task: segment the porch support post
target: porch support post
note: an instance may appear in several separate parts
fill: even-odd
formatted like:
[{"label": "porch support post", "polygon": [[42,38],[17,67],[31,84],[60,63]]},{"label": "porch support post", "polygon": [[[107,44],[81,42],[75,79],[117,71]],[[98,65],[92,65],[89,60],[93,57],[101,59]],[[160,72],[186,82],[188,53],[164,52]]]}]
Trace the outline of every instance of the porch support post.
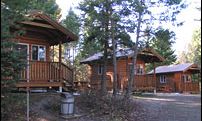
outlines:
[{"label": "porch support post", "polygon": [[59,45],[59,80],[61,83],[61,54],[62,50],[61,46],[62,42],[60,40]]},{"label": "porch support post", "polygon": [[156,72],[155,69],[155,62],[153,62],[153,73],[155,82],[155,86],[154,93],[156,93],[157,87]]},{"label": "porch support post", "polygon": [[[187,93],[186,92],[186,85],[187,81],[186,83],[187,80],[185,79],[183,81],[183,92]],[[185,74],[183,70],[184,79],[185,77],[187,76]]]},{"label": "porch support post", "polygon": [[61,50],[62,52],[61,44],[62,44],[60,40],[59,45],[59,63],[61,63]]},{"label": "porch support post", "polygon": [[55,53],[54,48],[54,44],[53,47],[53,63],[54,61],[54,56],[55,54],[54,51]]}]

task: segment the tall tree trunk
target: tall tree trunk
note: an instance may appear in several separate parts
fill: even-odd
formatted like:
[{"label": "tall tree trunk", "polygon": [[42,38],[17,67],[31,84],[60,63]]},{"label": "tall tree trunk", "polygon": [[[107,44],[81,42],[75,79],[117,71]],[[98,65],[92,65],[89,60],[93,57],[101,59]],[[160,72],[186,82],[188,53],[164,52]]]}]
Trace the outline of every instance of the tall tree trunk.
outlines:
[{"label": "tall tree trunk", "polygon": [[109,9],[110,7],[108,3],[108,0],[106,0],[106,11],[105,11],[108,18],[106,19],[104,23],[105,33],[105,40],[103,40],[104,42],[104,55],[103,59],[104,63],[103,72],[101,84],[101,91],[102,95],[108,94],[107,93],[107,85],[106,80],[107,82],[106,77],[107,68],[108,54],[108,49],[109,47],[108,42],[109,36],[108,38],[109,32]]},{"label": "tall tree trunk", "polygon": [[117,67],[116,52],[116,40],[114,38],[114,29],[115,27],[113,17],[111,20],[111,27],[112,39],[113,53],[113,73],[114,71],[113,76],[113,96],[116,97],[117,91]]},{"label": "tall tree trunk", "polygon": [[130,71],[128,83],[128,87],[126,93],[126,98],[130,98],[130,97],[132,90],[132,85],[133,87],[132,83],[133,84],[135,73],[134,75],[136,68],[136,63],[138,51],[138,46],[139,40],[140,28],[142,17],[141,19],[142,15],[142,12],[139,12],[138,24],[136,34],[137,32],[136,36],[136,40],[135,45],[133,45],[132,49],[134,53],[133,52],[132,63],[132,69],[128,70]]},{"label": "tall tree trunk", "polygon": [[102,95],[105,95],[107,93],[107,89],[106,80],[107,82],[106,78],[107,64],[107,58],[108,54],[107,50],[108,46],[108,42],[105,42],[104,50],[104,54],[103,61],[104,62],[103,69],[102,77],[101,84],[101,91]]}]

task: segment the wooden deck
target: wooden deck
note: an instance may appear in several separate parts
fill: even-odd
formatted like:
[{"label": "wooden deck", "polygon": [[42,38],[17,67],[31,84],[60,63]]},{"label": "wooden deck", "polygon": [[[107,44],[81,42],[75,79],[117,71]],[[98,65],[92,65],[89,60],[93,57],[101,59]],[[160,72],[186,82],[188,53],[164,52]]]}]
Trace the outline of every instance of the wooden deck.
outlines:
[{"label": "wooden deck", "polygon": [[152,75],[135,75],[134,82],[134,86],[133,84],[134,90],[139,91],[152,91],[156,88],[156,84],[155,77]]},{"label": "wooden deck", "polygon": [[18,88],[29,87],[33,88],[36,87],[61,87],[65,84],[61,82],[28,82],[30,83],[26,82],[20,82],[16,84],[17,89]]},{"label": "wooden deck", "polygon": [[182,92],[188,92],[195,93],[199,93],[199,89],[200,91],[199,86],[199,82],[185,82],[187,83],[182,83],[181,86],[182,90],[181,88]]},{"label": "wooden deck", "polygon": [[[21,72],[20,76],[20,80],[22,80],[25,82],[18,82],[20,83],[16,84],[16,87],[57,87],[65,85],[61,83],[67,82],[65,83],[73,84],[73,69],[62,63],[56,62],[35,61],[30,61],[29,63],[29,67],[25,69],[25,70]],[[27,83],[27,80],[29,80],[29,83]],[[28,69],[29,68],[29,71]]]}]

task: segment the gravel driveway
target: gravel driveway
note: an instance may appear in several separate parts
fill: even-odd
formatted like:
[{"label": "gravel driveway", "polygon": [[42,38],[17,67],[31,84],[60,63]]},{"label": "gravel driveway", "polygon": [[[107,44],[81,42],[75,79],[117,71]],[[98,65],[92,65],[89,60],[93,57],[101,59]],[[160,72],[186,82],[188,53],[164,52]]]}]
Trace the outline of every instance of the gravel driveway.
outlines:
[{"label": "gravel driveway", "polygon": [[147,121],[201,121],[201,95],[181,94],[159,94],[161,93],[154,95],[153,96],[149,95],[139,97],[136,96],[134,97],[135,101],[139,102],[143,104],[145,109],[147,112],[148,116],[146,120]]}]

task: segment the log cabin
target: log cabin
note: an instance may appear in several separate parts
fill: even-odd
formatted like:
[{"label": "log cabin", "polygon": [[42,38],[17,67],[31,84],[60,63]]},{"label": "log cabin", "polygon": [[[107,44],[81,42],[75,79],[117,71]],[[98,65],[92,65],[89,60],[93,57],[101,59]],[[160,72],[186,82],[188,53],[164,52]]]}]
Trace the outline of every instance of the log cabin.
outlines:
[{"label": "log cabin", "polygon": [[[199,83],[200,71],[199,67],[195,64],[191,63],[185,63],[183,64],[172,65],[164,66],[160,66],[155,69],[156,76],[157,80],[157,91],[175,92],[184,92],[195,93],[199,93],[200,89],[199,88]],[[147,74],[149,75],[153,73],[153,71],[151,71]]]},{"label": "log cabin", "polygon": [[[19,51],[28,55],[26,59],[28,60],[27,63],[28,66],[20,73],[20,82],[16,84],[16,88],[27,88],[25,87],[32,88],[57,88],[60,92],[66,86],[73,86],[73,71],[72,67],[65,65],[62,61],[62,44],[67,43],[78,40],[78,38],[76,35],[66,28],[65,28],[56,21],[52,19],[44,13],[35,11],[29,14],[28,17],[29,19],[16,23],[22,26],[18,29],[25,31],[25,34],[15,37],[13,40],[17,42],[17,47],[15,48]],[[51,50],[54,50],[55,46],[59,46],[59,57],[58,62],[54,61],[54,54],[52,57]],[[11,32],[15,32],[17,28],[11,27]]]},{"label": "log cabin", "polygon": [[[133,86],[133,91],[137,90],[138,91],[152,91],[156,90],[156,77],[155,72],[151,75],[147,75],[145,71],[146,63],[153,63],[153,64],[164,61],[164,60],[165,59],[152,49],[150,48],[146,48],[138,52],[137,58],[135,74]],[[126,88],[129,74],[129,69],[133,68],[132,67],[132,56],[133,52],[130,48],[127,48],[123,49],[117,50],[116,54],[117,62],[117,88],[118,90],[123,92]],[[101,81],[103,73],[103,62],[102,64],[103,53],[99,52],[85,59],[80,62],[82,64],[88,64],[90,67],[90,72],[89,76],[90,80],[90,84],[91,88],[98,89],[100,88]],[[107,89],[108,91],[112,91],[113,87],[113,62],[111,57],[109,57],[108,61],[106,74],[107,76]]]}]

